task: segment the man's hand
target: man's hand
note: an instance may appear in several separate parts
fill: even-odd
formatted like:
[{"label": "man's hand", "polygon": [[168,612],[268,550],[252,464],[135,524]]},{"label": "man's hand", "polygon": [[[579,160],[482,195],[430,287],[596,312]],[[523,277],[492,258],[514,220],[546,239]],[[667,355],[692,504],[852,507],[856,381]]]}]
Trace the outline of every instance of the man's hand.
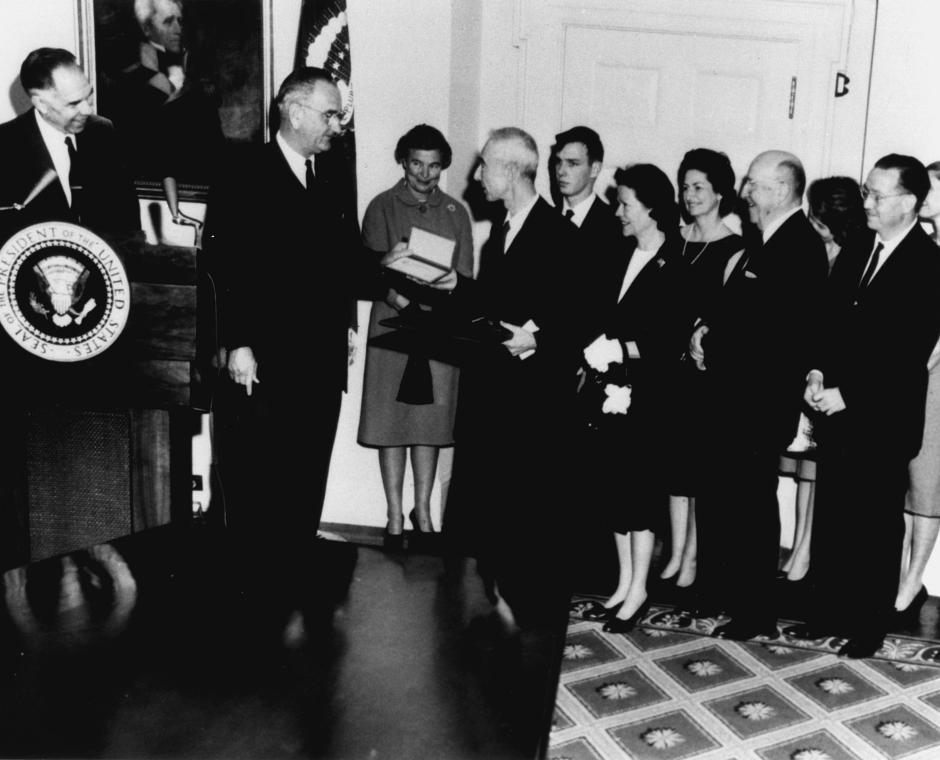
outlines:
[{"label": "man's hand", "polygon": [[824,389],[823,380],[823,375],[817,370],[812,370],[807,377],[807,382],[804,394],[804,400],[811,408],[818,410],[814,398]]},{"label": "man's hand", "polygon": [[844,410],[846,405],[838,387],[834,387],[821,390],[814,395],[812,407],[818,411],[830,416]]},{"label": "man's hand", "polygon": [[258,365],[251,348],[245,346],[236,348],[230,351],[228,358],[227,366],[230,377],[235,383],[244,385],[248,396],[252,395],[252,387],[254,383],[261,383],[257,375]]},{"label": "man's hand", "polygon": [[501,326],[511,331],[513,335],[501,344],[507,348],[512,356],[518,356],[526,352],[535,351],[537,347],[535,335],[531,332],[519,326],[500,321]]},{"label": "man's hand", "polygon": [[709,330],[708,326],[703,324],[696,329],[691,336],[688,350],[689,356],[695,363],[698,370],[705,370],[704,357],[703,339]]},{"label": "man's hand", "polygon": [[354,364],[357,353],[357,332],[351,328],[348,328],[348,366],[352,366]]},{"label": "man's hand", "polygon": [[456,271],[452,269],[450,271],[434,282],[429,283],[416,280],[414,281],[438,290],[449,291],[453,291],[456,287],[458,280],[458,276]]},{"label": "man's hand", "polygon": [[385,299],[386,303],[392,308],[398,311],[405,309],[410,304],[410,300],[392,288],[390,288]]}]

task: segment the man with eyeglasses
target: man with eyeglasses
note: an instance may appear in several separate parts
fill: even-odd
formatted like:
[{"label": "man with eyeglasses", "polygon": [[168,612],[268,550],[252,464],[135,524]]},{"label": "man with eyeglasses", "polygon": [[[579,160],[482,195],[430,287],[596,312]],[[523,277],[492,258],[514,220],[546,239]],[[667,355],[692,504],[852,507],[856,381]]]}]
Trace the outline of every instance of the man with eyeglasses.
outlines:
[{"label": "man with eyeglasses", "polygon": [[837,634],[848,639],[839,654],[853,658],[875,655],[892,623],[900,568],[909,462],[918,452],[922,439],[927,382],[927,360],[940,332],[940,256],[918,222],[918,212],[931,186],[923,164],[911,157],[891,153],[877,161],[861,190],[871,235],[854,249],[843,250],[834,265],[812,371],[807,376],[804,401],[820,415],[816,436],[820,445],[811,570],[817,605],[808,623],[795,632],[805,639]]},{"label": "man with eyeglasses", "polygon": [[20,81],[32,104],[31,109],[0,127],[0,206],[9,207],[33,197],[23,210],[0,213],[0,244],[11,233],[33,223],[53,220],[79,223],[100,234],[124,235],[141,229],[137,199],[113,128],[109,121],[92,113],[93,88],[71,52],[56,48],[39,48],[29,53],[21,65]]},{"label": "man with eyeglasses", "polygon": [[228,526],[262,550],[264,561],[281,570],[281,582],[302,584],[292,590],[296,597],[310,577],[310,542],[317,534],[342,396],[346,386],[350,328],[356,298],[383,299],[377,255],[370,255],[360,244],[357,219],[336,189],[336,178],[322,161],[341,131],[341,95],[326,71],[306,66],[292,73],[283,81],[275,100],[279,122],[274,139],[241,161],[227,166],[227,175],[212,189],[207,214],[207,247],[220,283],[221,342],[228,352],[226,367],[232,383],[218,403],[225,404],[219,439]]},{"label": "man with eyeglasses", "polygon": [[715,628],[714,635],[743,641],[758,635],[776,636],[776,614],[773,597],[780,542],[780,526],[777,494],[779,453],[786,449],[797,428],[808,358],[806,342],[829,269],[825,249],[801,208],[806,177],[800,160],[789,152],[775,150],[762,153],[751,162],[741,193],[756,229],[742,255],[732,262],[720,300],[696,331],[690,345],[690,356],[704,366],[711,431],[716,443],[705,455],[712,457],[697,505],[699,554],[698,571],[702,589],[701,612],[727,611],[732,620]]}]

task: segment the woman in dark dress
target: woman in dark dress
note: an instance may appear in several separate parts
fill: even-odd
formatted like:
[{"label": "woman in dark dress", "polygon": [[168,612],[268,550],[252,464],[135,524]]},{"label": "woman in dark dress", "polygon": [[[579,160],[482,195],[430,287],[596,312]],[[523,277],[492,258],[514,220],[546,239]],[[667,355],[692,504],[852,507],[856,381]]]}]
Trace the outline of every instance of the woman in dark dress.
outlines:
[{"label": "woman in dark dress", "polygon": [[592,340],[584,349],[585,363],[583,385],[579,391],[587,425],[585,446],[587,468],[584,479],[590,500],[605,507],[615,536],[620,576],[614,593],[585,616],[596,619],[606,618],[605,630],[620,632],[631,630],[649,608],[646,584],[654,543],[653,527],[660,522],[666,506],[664,420],[669,414],[669,377],[691,331],[684,291],[684,274],[674,189],[666,174],[651,164],[637,164],[616,172],[619,217],[623,226],[624,246],[619,255],[611,257],[597,287],[598,314]]},{"label": "woman in dark dress", "polygon": [[[686,152],[677,174],[681,213],[686,224],[681,230],[681,255],[689,269],[689,298],[693,319],[707,314],[710,302],[720,294],[730,259],[743,249],[743,239],[732,231],[724,219],[733,212],[737,196],[734,189],[735,176],[727,155],[713,150],[700,148]],[[675,432],[671,445],[673,467],[670,472],[669,509],[671,529],[670,557],[659,578],[674,581],[678,587],[688,587],[694,582],[696,574],[696,538],[694,501],[702,449],[707,443],[707,434],[702,417],[702,379],[693,362],[685,359],[677,376]]]}]

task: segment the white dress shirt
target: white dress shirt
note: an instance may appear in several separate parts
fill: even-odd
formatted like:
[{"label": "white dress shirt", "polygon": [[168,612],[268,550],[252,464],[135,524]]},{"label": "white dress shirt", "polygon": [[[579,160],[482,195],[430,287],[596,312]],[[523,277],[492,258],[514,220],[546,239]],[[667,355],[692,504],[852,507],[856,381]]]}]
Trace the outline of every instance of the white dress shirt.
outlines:
[{"label": "white dress shirt", "polygon": [[[68,149],[65,143],[67,135],[42,118],[38,111],[34,110],[34,115],[36,119],[42,139],[51,157],[53,165],[70,207],[72,203],[72,195],[69,183],[69,176],[71,164]],[[75,135],[68,135],[77,151],[77,143]]]}]

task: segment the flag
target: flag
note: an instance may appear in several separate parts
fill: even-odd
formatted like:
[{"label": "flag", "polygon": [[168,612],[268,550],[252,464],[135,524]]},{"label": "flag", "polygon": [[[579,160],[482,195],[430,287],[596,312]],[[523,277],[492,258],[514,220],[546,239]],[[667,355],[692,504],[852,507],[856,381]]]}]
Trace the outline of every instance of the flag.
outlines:
[{"label": "flag", "polygon": [[322,68],[329,72],[340,91],[343,115],[341,122],[345,130],[343,136],[333,139],[333,148],[325,155],[333,154],[330,158],[341,160],[345,165],[342,173],[348,181],[352,212],[355,218],[356,199],[354,121],[353,96],[351,82],[351,67],[350,44],[345,0],[303,0],[295,59],[295,67],[312,66]]}]

